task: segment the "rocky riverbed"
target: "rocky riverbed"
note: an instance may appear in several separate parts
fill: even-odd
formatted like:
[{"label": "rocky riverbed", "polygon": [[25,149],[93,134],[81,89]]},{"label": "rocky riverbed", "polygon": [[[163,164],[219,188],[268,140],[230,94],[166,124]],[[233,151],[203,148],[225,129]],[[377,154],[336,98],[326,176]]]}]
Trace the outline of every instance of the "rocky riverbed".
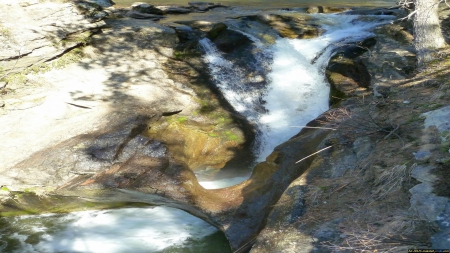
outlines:
[{"label": "rocky riverbed", "polygon": [[[255,11],[241,13],[220,4],[197,3],[182,7],[135,4],[129,8],[113,8],[106,1],[98,5],[89,1],[30,1],[8,1],[1,5],[0,32],[1,101],[0,132],[2,137],[0,158],[1,216],[48,212],[63,212],[93,208],[110,208],[132,203],[160,204],[180,208],[209,222],[223,231],[235,252],[314,252],[379,250],[392,252],[414,247],[448,248],[449,193],[447,183],[449,160],[449,88],[447,72],[449,57],[445,50],[437,61],[418,73],[416,68],[409,21],[396,21],[376,29],[372,38],[337,47],[325,71],[331,87],[330,100],[333,106],[287,142],[280,144],[265,161],[255,166],[249,179],[235,186],[209,191],[200,186],[194,172],[206,169],[219,169],[240,166],[246,171],[252,164],[255,155],[250,149],[259,129],[233,108],[214,85],[198,42],[200,38],[207,37],[231,60],[244,69],[253,86],[265,86],[265,69],[256,69],[245,63],[256,55],[253,41],[223,21],[231,13],[236,27],[247,25],[262,32],[261,40],[269,46],[278,38],[309,38],[319,36],[324,32],[307,13],[341,12],[349,9],[314,6],[297,10],[293,13],[279,10],[263,12]],[[381,14],[402,18],[407,12],[397,9],[359,9],[346,14],[360,14],[362,19]],[[443,24],[448,21],[443,9]]]}]

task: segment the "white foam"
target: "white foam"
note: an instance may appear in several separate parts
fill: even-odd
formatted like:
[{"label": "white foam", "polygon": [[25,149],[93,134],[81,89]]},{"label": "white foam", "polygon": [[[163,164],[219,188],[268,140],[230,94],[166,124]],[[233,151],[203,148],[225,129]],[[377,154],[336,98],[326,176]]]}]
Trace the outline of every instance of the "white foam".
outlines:
[{"label": "white foam", "polygon": [[41,219],[50,218],[54,224],[58,224],[56,231],[51,232],[37,216],[20,217],[23,219],[39,219],[33,227],[33,231],[47,231],[46,235],[41,236],[39,244],[33,245],[25,243],[27,236],[21,235],[13,236],[21,241],[22,246],[17,252],[23,253],[28,252],[75,252],[92,253],[157,252],[166,248],[184,244],[189,239],[200,239],[219,230],[204,221],[180,210],[166,207],[157,207],[153,208],[131,208],[102,211],[92,211],[76,212],[66,215],[42,216]]},{"label": "white foam", "polygon": [[261,137],[262,150],[258,157],[258,161],[264,160],[276,146],[287,140],[300,130],[291,126],[304,126],[328,109],[329,93],[329,86],[325,77],[324,70],[334,47],[363,39],[372,35],[369,30],[394,18],[390,16],[378,16],[364,17],[373,19],[368,22],[358,20],[359,16],[330,14],[332,15],[316,14],[315,17],[319,18],[322,26],[326,31],[323,35],[317,38],[305,40],[298,40],[278,39],[274,46],[274,61],[270,75],[271,82],[267,94],[262,98],[267,102],[265,106],[269,112],[261,117],[260,122],[268,127],[266,132]]},{"label": "white foam", "polygon": [[317,43],[313,40],[306,40],[302,41],[296,40],[278,39],[274,47],[274,62],[272,68],[272,72],[268,75],[271,80],[268,91],[263,98],[266,102],[265,106],[268,111],[268,113],[261,116],[260,120],[261,124],[266,125],[267,129],[261,137],[263,146],[259,155],[259,160],[262,160],[271,153],[274,147],[287,140],[299,130],[290,126],[297,125],[303,126],[316,117],[328,109],[328,99],[329,89],[324,77],[322,68],[318,67],[322,62],[314,64],[310,63],[317,54],[324,48],[323,43]]},{"label": "white foam", "polygon": [[[257,161],[262,161],[271,153],[274,148],[297,133],[299,129],[291,126],[303,126],[328,109],[329,86],[325,77],[324,70],[334,47],[339,46],[371,36],[372,34],[369,30],[394,17],[389,16],[364,16],[364,20],[359,16],[351,15],[325,14],[314,14],[313,16],[325,31],[323,35],[315,39],[294,40],[279,38],[273,46],[269,48],[258,41],[256,37],[245,32],[240,32],[249,37],[261,51],[268,52],[269,50],[273,52],[273,62],[269,76],[269,85],[262,98],[267,103],[263,106],[269,111],[265,114],[259,113],[256,108],[261,99],[255,96],[262,93],[252,91],[245,88],[244,75],[233,63],[224,59],[212,43],[206,39],[199,41],[207,53],[206,58],[212,75],[218,87],[233,107],[250,121],[256,123],[259,129],[257,138],[259,138],[254,148],[255,152],[258,156]],[[258,64],[266,64],[268,59],[272,60],[272,53],[269,57],[257,57]],[[204,182],[205,187],[215,187],[208,183]]]},{"label": "white foam", "polygon": [[199,181],[199,184],[206,189],[218,189],[227,187],[235,185],[240,183],[248,179],[249,177],[249,175],[245,176],[243,176],[230,178],[226,178],[217,180],[209,181]]}]

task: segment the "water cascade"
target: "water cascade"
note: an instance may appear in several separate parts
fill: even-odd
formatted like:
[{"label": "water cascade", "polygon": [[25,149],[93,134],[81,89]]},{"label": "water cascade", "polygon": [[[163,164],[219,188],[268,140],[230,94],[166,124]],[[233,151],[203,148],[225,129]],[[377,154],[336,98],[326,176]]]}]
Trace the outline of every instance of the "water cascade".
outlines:
[{"label": "water cascade", "polygon": [[[391,18],[386,16],[366,16],[363,21],[359,16],[345,15],[332,15],[314,14],[316,18],[325,31],[322,36],[313,39],[297,40],[278,38],[274,44],[268,47],[261,44],[255,36],[250,38],[262,52],[270,52],[268,57],[255,57],[255,64],[269,64],[272,72],[268,73],[266,86],[246,85],[256,80],[248,79],[243,71],[236,67],[232,61],[227,61],[207,38],[200,41],[206,53],[205,58],[209,64],[209,69],[217,86],[234,109],[256,125],[259,140],[254,149],[260,162],[278,145],[297,133],[300,129],[294,126],[302,127],[328,109],[329,88],[324,76],[324,69],[336,45],[360,40],[371,35],[369,30]],[[163,207],[154,208],[133,208],[103,211],[92,211],[80,212],[64,215],[46,215],[9,218],[0,218],[0,252],[101,252],[212,252],[229,252],[223,234],[218,236],[218,229],[182,211]],[[221,188],[246,178],[233,178],[233,182],[220,181],[216,182],[203,182],[204,188]],[[207,240],[213,241],[208,245]]]},{"label": "water cascade", "polygon": [[[226,60],[221,53],[217,50],[212,42],[205,38],[199,41],[206,53],[205,58],[208,63],[210,71],[218,88],[222,91],[223,95],[236,110],[255,124],[258,131],[257,138],[254,147],[254,151],[257,155],[257,161],[263,161],[273,150],[277,146],[299,132],[300,128],[328,109],[329,87],[325,77],[324,69],[335,47],[346,43],[359,41],[372,35],[369,30],[392,18],[388,16],[366,16],[366,20],[360,20],[360,16],[351,15],[321,14],[311,15],[319,22],[325,31],[323,35],[313,39],[294,39],[278,38],[270,48],[273,58],[265,57],[273,61],[266,86],[260,90],[255,90],[255,86],[249,85],[244,73],[231,62]],[[254,43],[263,52],[269,50],[261,43]],[[253,41],[258,40],[253,36],[248,36]],[[267,62],[257,62],[254,64],[267,64]],[[259,60],[264,59],[260,57],[254,57]],[[264,110],[259,109],[262,106]]]}]

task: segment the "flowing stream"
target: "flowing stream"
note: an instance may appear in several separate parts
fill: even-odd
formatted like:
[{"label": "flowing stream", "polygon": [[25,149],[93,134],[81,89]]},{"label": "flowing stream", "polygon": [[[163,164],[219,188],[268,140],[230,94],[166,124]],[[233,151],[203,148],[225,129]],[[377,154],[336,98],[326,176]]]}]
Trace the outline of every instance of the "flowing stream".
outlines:
[{"label": "flowing stream", "polygon": [[329,86],[326,80],[324,70],[334,48],[347,43],[359,41],[372,35],[370,29],[392,18],[385,16],[365,16],[364,22],[359,16],[352,15],[322,14],[311,14],[326,32],[322,36],[312,39],[291,39],[279,38],[269,49],[254,36],[250,34],[249,37],[263,54],[272,56],[256,57],[256,65],[271,65],[271,70],[268,76],[267,86],[260,88],[252,84],[252,78],[248,78],[244,72],[231,61],[225,59],[222,54],[207,37],[199,41],[206,53],[205,57],[216,85],[235,110],[244,116],[251,122],[255,124],[257,129],[257,140],[254,146],[254,151],[258,157],[256,161],[263,161],[273,150],[277,146],[296,134],[302,127],[328,109],[329,99]]},{"label": "flowing stream", "polygon": [[[278,38],[274,45],[264,45],[252,31],[239,31],[248,36],[263,53],[260,57],[255,57],[257,65],[270,65],[271,72],[267,74],[267,83],[264,87],[254,88],[244,88],[249,80],[233,62],[226,60],[210,41],[204,38],[201,42],[206,52],[205,56],[216,84],[235,110],[253,122],[258,129],[258,140],[254,148],[260,162],[278,145],[297,133],[301,127],[328,109],[329,88],[324,75],[324,69],[331,55],[333,47],[353,41],[358,41],[371,35],[370,29],[392,18],[385,16],[367,16],[363,19],[357,16],[345,15],[329,15],[313,14],[326,32],[318,38],[303,40],[294,40]],[[165,207],[153,208],[128,208],[112,210],[76,212],[68,214],[54,214],[5,218],[0,218],[0,252],[111,252],[231,252],[223,234],[207,223],[182,211]],[[243,181],[246,177],[238,177],[226,180],[200,182],[206,188],[220,188]]]}]

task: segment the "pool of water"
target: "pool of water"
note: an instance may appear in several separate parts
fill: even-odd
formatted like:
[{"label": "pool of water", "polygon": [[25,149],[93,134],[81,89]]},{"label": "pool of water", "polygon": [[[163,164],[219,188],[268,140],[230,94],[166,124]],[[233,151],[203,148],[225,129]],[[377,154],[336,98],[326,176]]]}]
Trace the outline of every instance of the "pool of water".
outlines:
[{"label": "pool of water", "polygon": [[186,252],[204,253],[217,252],[226,253],[232,251],[223,233],[206,222],[183,211],[167,207],[151,207],[149,208],[126,208],[120,209],[76,212],[65,214],[55,214],[29,215],[17,217],[0,217],[0,252],[9,253],[33,253],[37,252],[48,253],[62,252],[83,253],[124,253],[128,252],[141,253],[182,253]]}]

